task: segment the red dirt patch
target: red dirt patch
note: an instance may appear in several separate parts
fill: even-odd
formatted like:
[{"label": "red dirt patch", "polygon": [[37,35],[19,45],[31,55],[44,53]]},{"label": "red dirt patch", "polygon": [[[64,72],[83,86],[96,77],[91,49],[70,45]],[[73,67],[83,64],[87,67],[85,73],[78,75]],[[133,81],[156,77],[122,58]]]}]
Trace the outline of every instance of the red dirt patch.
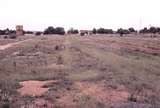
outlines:
[{"label": "red dirt patch", "polygon": [[44,93],[48,91],[49,88],[44,88],[42,87],[49,83],[53,83],[58,81],[54,81],[52,80],[50,81],[28,81],[20,82],[20,85],[24,86],[23,87],[17,90],[20,94],[24,96],[24,95],[35,96],[40,96],[44,94]]},{"label": "red dirt patch", "polygon": [[101,82],[75,82],[73,85],[73,89],[68,91],[66,90],[59,92],[60,96],[60,98],[55,101],[62,105],[66,108],[70,108],[72,105],[72,107],[75,106],[80,102],[82,101],[78,99],[82,99],[80,98],[84,96],[89,96],[91,99],[96,100],[103,102],[123,102],[127,101],[130,94],[126,91],[124,86],[120,86],[116,89],[111,88],[106,86],[104,82],[102,81],[103,82],[99,81]]},{"label": "red dirt patch", "polygon": [[75,85],[77,88],[81,90],[81,92],[85,94],[95,98],[102,101],[109,101],[114,102],[123,101],[127,101],[129,94],[126,90],[122,89],[118,90],[119,89],[113,89],[105,87],[103,83],[100,83],[96,84],[98,83],[84,82],[76,82]]},{"label": "red dirt patch", "polygon": [[77,104],[73,101],[74,99],[76,94],[73,90],[73,92],[64,92],[62,96],[61,95],[60,99],[57,100],[58,103],[62,105],[66,108],[70,108],[70,106],[74,106]]}]

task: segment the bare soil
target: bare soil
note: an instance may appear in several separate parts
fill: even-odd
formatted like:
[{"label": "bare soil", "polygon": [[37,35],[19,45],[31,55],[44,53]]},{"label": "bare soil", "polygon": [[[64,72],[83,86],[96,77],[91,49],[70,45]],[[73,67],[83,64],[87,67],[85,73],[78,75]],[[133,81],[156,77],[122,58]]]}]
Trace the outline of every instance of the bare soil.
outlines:
[{"label": "bare soil", "polygon": [[47,88],[44,88],[45,85],[51,83],[55,82],[53,81],[23,81],[25,82],[20,82],[20,85],[23,87],[19,89],[18,90],[18,91],[21,95],[26,96],[24,95],[35,96],[41,96],[46,92],[47,92],[49,88],[45,87]]},{"label": "bare soil", "polygon": [[117,35],[96,35],[80,37],[81,36],[67,35],[64,36],[54,35],[48,36],[23,36],[16,39],[0,39],[0,108],[4,108],[7,104],[10,108],[159,108],[160,104],[160,62],[160,37],[151,38],[151,37],[143,35],[127,36],[121,37]]}]

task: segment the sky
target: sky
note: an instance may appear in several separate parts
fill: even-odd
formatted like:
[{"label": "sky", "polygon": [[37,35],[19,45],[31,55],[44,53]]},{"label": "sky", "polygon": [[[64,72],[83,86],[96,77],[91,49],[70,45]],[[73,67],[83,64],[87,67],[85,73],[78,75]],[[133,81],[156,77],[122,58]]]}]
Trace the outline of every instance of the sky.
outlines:
[{"label": "sky", "polygon": [[68,29],[72,27],[76,29],[90,29],[103,27],[106,28],[111,28],[115,30],[119,28],[126,28],[133,27],[137,29],[144,28],[142,27],[156,26],[160,26],[160,16],[159,12],[160,8],[159,3],[160,5],[160,0],[0,0],[0,29],[9,28],[14,30],[16,25],[23,25],[25,30],[43,30],[49,26],[58,27],[63,27],[66,29]]}]

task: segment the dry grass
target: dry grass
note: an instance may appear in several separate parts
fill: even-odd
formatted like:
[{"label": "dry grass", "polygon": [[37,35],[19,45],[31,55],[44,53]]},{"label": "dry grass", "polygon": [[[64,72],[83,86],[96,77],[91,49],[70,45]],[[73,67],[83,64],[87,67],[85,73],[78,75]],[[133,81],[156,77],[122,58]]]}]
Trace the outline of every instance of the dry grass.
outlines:
[{"label": "dry grass", "polygon": [[74,73],[70,73],[68,78],[71,80],[76,81],[82,81],[89,80],[93,80],[98,77],[99,77],[99,73],[95,71],[89,70],[88,71],[78,72]]},{"label": "dry grass", "polygon": [[[58,108],[103,108],[158,108],[160,104],[160,100],[159,96],[160,88],[159,84],[160,82],[160,50],[159,48],[160,42],[159,38],[153,38],[141,36],[130,37],[98,36],[81,37],[77,36],[58,36],[54,36],[38,37],[20,37],[14,40],[5,40],[0,45],[10,45],[10,46],[0,51],[0,102],[2,106],[8,104],[12,108],[19,108],[29,105],[31,108],[41,101],[45,104],[37,106],[38,107],[46,106],[49,108],[53,107]],[[21,87],[19,84],[20,81],[37,80],[41,81],[50,80],[59,80],[58,84],[48,84],[49,90],[40,97],[22,96],[16,90]],[[111,96],[112,101],[102,101],[99,96],[104,100],[105,100],[105,96],[110,96],[105,92],[110,90],[110,94],[115,93],[119,93],[124,90],[129,93],[128,98],[124,101],[115,102],[115,96]],[[77,88],[76,83],[84,83],[84,86]],[[92,90],[93,94],[83,94],[87,90]],[[103,89],[101,89],[100,85],[103,85]]]}]

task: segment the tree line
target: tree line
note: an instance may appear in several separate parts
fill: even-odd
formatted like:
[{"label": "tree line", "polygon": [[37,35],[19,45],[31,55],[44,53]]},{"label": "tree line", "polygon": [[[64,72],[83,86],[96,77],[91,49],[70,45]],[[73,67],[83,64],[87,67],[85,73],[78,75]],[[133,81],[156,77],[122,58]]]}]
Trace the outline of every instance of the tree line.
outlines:
[{"label": "tree line", "polygon": [[[119,34],[121,35],[125,34],[138,33],[146,34],[147,33],[152,33],[154,34],[159,33],[160,35],[160,27],[152,27],[148,28],[146,27],[138,31],[136,30],[132,27],[131,27],[127,29],[120,28],[115,31],[111,29],[101,28],[97,29],[95,28],[89,32],[92,32],[94,34]],[[35,35],[39,35],[43,34],[46,35],[55,34],[64,35],[65,33],[70,34],[77,34],[81,32],[77,29],[74,29],[72,28],[67,31],[64,31],[66,30],[62,27],[58,27],[54,28],[53,26],[49,26],[49,27],[44,30],[45,31],[41,31],[34,33],[36,32],[30,31],[24,31],[24,34],[33,34],[35,33]],[[7,28],[8,29],[0,30],[0,35],[4,35],[15,34],[16,32],[15,30],[11,30]]]},{"label": "tree line", "polygon": [[0,35],[4,35],[15,34],[17,32],[15,30],[11,30],[7,28],[8,29],[0,30]]},{"label": "tree line", "polygon": [[124,34],[138,33],[145,34],[149,33],[156,34],[156,33],[160,34],[160,27],[152,27],[148,28],[146,27],[138,31],[139,30],[136,30],[132,27],[131,27],[127,29],[120,28],[116,30],[118,31],[114,31],[111,29],[107,29],[103,28],[95,29],[95,28],[92,30],[93,34],[120,34],[122,36]]}]

